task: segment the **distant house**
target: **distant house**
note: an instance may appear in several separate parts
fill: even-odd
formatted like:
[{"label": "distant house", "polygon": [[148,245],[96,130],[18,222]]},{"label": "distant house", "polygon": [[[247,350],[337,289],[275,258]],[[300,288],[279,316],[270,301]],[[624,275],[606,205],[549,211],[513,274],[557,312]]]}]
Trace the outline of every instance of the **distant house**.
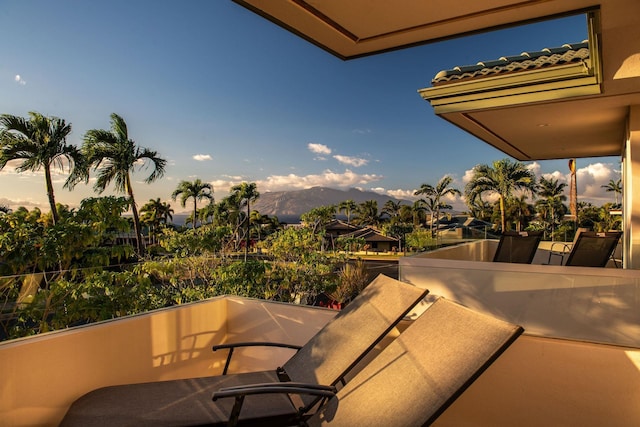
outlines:
[{"label": "distant house", "polygon": [[464,215],[458,215],[448,218],[441,218],[437,228],[437,232],[441,237],[454,238],[462,238],[466,239],[471,238],[481,238],[494,237],[493,224],[476,218]]},{"label": "distant house", "polygon": [[368,251],[377,252],[387,252],[392,251],[394,247],[398,249],[398,240],[384,235],[377,230],[371,227],[361,227],[350,224],[340,220],[334,220],[325,227],[327,239],[334,243],[338,237],[345,237],[364,238]]},{"label": "distant house", "polygon": [[347,223],[341,220],[335,219],[325,226],[326,235],[334,239],[343,235],[349,234],[360,229],[360,227]]}]

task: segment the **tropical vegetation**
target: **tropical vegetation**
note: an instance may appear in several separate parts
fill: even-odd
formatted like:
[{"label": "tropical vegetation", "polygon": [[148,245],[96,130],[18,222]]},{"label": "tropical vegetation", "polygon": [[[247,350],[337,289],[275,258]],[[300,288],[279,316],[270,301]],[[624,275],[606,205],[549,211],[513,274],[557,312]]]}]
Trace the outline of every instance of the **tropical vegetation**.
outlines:
[{"label": "tropical vegetation", "polygon": [[[85,132],[81,149],[66,143],[72,125],[61,119],[30,112],[28,119],[7,115],[0,116],[0,168],[17,163],[17,171],[43,171],[50,208],[50,212],[0,205],[0,339],[13,338],[227,294],[306,304],[315,304],[322,293],[340,304],[348,302],[371,279],[359,255],[370,248],[365,238],[356,233],[335,236],[329,231],[339,218],[346,218],[347,229],[372,230],[395,242],[397,252],[429,250],[438,246],[442,229],[452,225],[450,200],[464,196],[448,175],[433,185],[424,182],[414,194],[422,197],[411,203],[391,199],[379,206],[377,200],[346,200],[336,205],[318,206],[301,215],[301,225],[288,228],[274,216],[264,215],[252,208],[260,196],[256,182],[242,182],[230,188],[227,196],[215,201],[211,184],[198,179],[180,182],[170,196],[184,207],[191,201],[191,214],[186,227],[173,224],[174,208],[159,198],[151,199],[138,210],[131,175],[142,167],[150,169],[146,184],[162,178],[167,161],[155,150],[139,146],[131,139],[124,119],[113,113],[110,130],[94,129]],[[615,202],[600,207],[579,202],[577,220],[566,220],[565,185],[556,178],[542,177],[538,182],[524,164],[503,158],[488,165],[477,165],[463,192],[469,215],[484,223],[484,237],[490,230],[495,236],[504,230],[544,230],[547,239],[571,240],[576,227],[586,227],[599,231],[620,228],[620,217],[612,213],[619,207],[620,181],[611,181],[605,188],[615,195]],[[51,173],[55,168],[68,175],[64,188],[69,189],[95,175],[94,191],[100,196],[111,184],[118,195],[89,197],[73,208],[55,201]]]}]

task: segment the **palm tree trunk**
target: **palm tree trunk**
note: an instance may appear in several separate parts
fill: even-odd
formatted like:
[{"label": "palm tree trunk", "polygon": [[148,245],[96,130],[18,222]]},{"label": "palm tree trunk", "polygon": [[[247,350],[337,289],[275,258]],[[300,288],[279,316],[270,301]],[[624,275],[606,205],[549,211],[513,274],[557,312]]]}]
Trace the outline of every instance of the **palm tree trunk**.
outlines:
[{"label": "palm tree trunk", "polygon": [[[436,221],[438,222],[438,226],[436,229],[435,233],[435,237],[436,249],[438,246],[438,238],[439,220],[439,199],[438,201],[438,206],[436,209]],[[433,224],[433,221],[432,222]]]},{"label": "palm tree trunk", "polygon": [[551,208],[551,241],[554,241],[555,221],[555,216],[554,207],[552,203]]},{"label": "palm tree trunk", "polygon": [[503,195],[499,195],[500,208],[501,216],[501,230],[503,234],[505,231],[505,225],[506,221],[505,212],[505,203]]},{"label": "palm tree trunk", "polygon": [[197,200],[195,196],[194,197],[194,209],[193,218],[193,222],[192,226],[194,231],[196,227],[197,215]]},{"label": "palm tree trunk", "polygon": [[247,215],[246,219],[247,223],[246,229],[245,244],[244,260],[246,263],[248,256],[248,250],[250,238],[250,202],[248,197],[247,200]]},{"label": "palm tree trunk", "polygon": [[59,219],[56,207],[51,175],[50,169],[47,164],[44,169],[45,169],[45,177],[47,194],[52,216],[53,224],[55,225],[58,223]]},{"label": "palm tree trunk", "polygon": [[126,180],[127,190],[130,200],[134,223],[134,230],[136,235],[138,256],[144,256],[144,245],[142,240],[142,236],[139,217],[133,193],[129,175],[127,174]]}]

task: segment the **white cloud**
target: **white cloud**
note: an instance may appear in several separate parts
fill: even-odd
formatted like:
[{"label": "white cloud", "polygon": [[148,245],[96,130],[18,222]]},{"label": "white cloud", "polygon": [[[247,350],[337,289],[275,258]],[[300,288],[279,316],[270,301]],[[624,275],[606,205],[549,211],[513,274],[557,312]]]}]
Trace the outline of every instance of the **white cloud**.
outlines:
[{"label": "white cloud", "polygon": [[[286,175],[272,175],[262,180],[251,180],[257,184],[259,192],[288,191],[304,189],[319,186],[337,188],[348,188],[362,186],[383,179],[383,176],[372,174],[358,174],[348,170],[342,173],[334,172],[330,170],[326,170],[320,174],[298,175],[293,173]],[[216,193],[221,197],[228,192],[231,187],[247,180],[246,177],[236,176],[225,176],[224,179],[215,180],[210,182],[216,190]]]},{"label": "white cloud", "polygon": [[541,167],[540,163],[533,161],[535,162],[530,163],[525,165],[526,169],[533,173],[537,176],[539,176],[541,172]]},{"label": "white cloud", "polygon": [[374,174],[357,174],[348,169],[342,173],[334,172],[330,170],[326,170],[320,174],[313,174],[302,176],[294,174],[282,175],[273,175],[268,177],[264,180],[257,182],[258,188],[262,191],[281,191],[310,188],[315,186],[334,187],[340,187],[345,188],[368,184],[383,179],[383,176]]},{"label": "white cloud", "polygon": [[228,175],[223,175],[233,181],[243,181],[245,178],[242,176],[238,175],[234,176]]},{"label": "white cloud", "polygon": [[474,173],[474,169],[468,169],[470,170],[466,170],[463,176],[462,181],[465,185],[469,182],[470,182],[472,178]]},{"label": "white cloud", "polygon": [[15,210],[22,206],[30,210],[37,207],[43,211],[48,211],[49,207],[47,203],[44,203],[40,201],[36,201],[31,198],[25,199],[11,199],[2,197],[4,198],[0,198],[0,205],[6,206],[13,210]]},{"label": "white cloud", "polygon": [[17,74],[14,79],[17,84],[22,85],[26,85],[26,81],[18,74]]},{"label": "white cloud", "polygon": [[308,143],[307,148],[312,152],[316,154],[327,155],[331,154],[332,150],[330,148],[323,144],[313,143]]},{"label": "white cloud", "polygon": [[579,169],[576,172],[576,177],[578,192],[578,200],[585,199],[592,202],[596,205],[614,201],[614,195],[601,187],[608,184],[610,180],[616,180],[620,178],[619,172],[615,171],[613,164],[595,163]]},{"label": "white cloud", "polygon": [[386,193],[387,194],[395,198],[399,199],[410,200],[414,201],[418,197],[413,195],[415,190],[409,190],[397,189],[395,190],[387,190]]},{"label": "white cloud", "polygon": [[197,155],[193,155],[192,158],[197,161],[207,161],[212,160],[212,156],[208,154],[195,154]]},{"label": "white cloud", "polygon": [[563,174],[562,172],[558,171],[553,171],[555,172],[548,173],[544,173],[538,176],[541,176],[548,180],[557,180],[559,184],[560,183],[565,183],[569,186],[570,174]]},{"label": "white cloud", "polygon": [[338,155],[334,155],[333,157],[340,162],[340,163],[349,165],[354,167],[358,167],[366,165],[369,161],[366,159],[348,156]]},{"label": "white cloud", "polygon": [[372,131],[369,129],[355,129],[354,128],[353,133],[360,134],[370,134]]}]

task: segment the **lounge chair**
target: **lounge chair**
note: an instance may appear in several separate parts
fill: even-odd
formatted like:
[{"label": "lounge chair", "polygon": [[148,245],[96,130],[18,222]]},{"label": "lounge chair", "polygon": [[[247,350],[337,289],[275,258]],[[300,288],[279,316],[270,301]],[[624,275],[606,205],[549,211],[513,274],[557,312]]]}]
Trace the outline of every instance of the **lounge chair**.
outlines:
[{"label": "lounge chair", "polygon": [[494,257],[493,262],[499,262],[516,263],[531,264],[542,236],[542,232],[511,232],[507,231],[502,234]]},{"label": "lounge chair", "polygon": [[[311,426],[333,425],[340,426],[417,426],[431,424],[508,348],[523,331],[521,327],[470,310],[441,297],[374,359],[337,392],[327,388],[319,389],[315,386],[305,389],[305,384],[290,384],[280,389],[272,384],[248,386],[225,389],[215,393],[213,397],[214,401],[234,400],[236,404],[235,412],[243,414],[242,402],[251,400],[252,394],[285,393],[314,393],[329,400],[306,422]],[[233,426],[235,421],[231,419],[229,425]]]},{"label": "lounge chair", "polygon": [[575,242],[567,258],[565,265],[570,266],[605,267],[612,256],[621,237],[622,232],[618,231],[612,231],[610,232],[581,232]]},{"label": "lounge chair", "polygon": [[549,253],[549,257],[547,263],[549,265],[553,264],[551,262],[553,256],[560,257],[560,265],[563,265],[565,256],[566,256],[570,253],[578,238],[581,233],[589,230],[586,228],[578,228],[575,233],[573,241],[569,243],[565,242],[552,242],[550,248]]},{"label": "lounge chair", "polygon": [[[62,422],[62,426],[131,426],[224,425],[229,417],[234,402],[226,401],[215,404],[211,402],[212,393],[224,387],[258,383],[280,383],[290,381],[331,385],[335,385],[406,316],[413,307],[427,295],[428,291],[379,275],[344,309],[281,367],[275,370],[179,380],[104,387],[85,394],[72,404]],[[318,396],[306,395],[295,406],[287,396],[272,395],[247,402],[246,423],[251,424],[252,420],[259,419],[263,424],[268,420],[280,423],[288,423],[297,418],[299,405],[306,411],[317,402]],[[242,343],[215,346],[216,352],[228,348],[230,353],[224,369],[226,374],[233,347],[247,345],[279,345],[272,343]]]}]

